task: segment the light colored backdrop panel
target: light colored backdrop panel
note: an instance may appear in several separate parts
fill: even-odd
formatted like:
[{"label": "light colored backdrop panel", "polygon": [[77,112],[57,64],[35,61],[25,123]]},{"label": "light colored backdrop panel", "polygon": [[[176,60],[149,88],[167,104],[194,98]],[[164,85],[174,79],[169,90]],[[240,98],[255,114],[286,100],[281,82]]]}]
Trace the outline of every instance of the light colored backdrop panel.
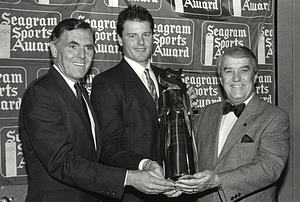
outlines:
[{"label": "light colored backdrop panel", "polygon": [[278,79],[277,83],[278,95],[278,105],[286,110],[290,114],[291,128],[291,151],[285,178],[279,194],[279,202],[296,202],[300,201],[300,177],[297,173],[300,167],[300,135],[300,126],[299,122],[300,118],[300,92],[299,88],[300,84],[300,42],[300,13],[299,15],[300,4],[299,0],[292,0],[288,1],[284,0],[278,0],[277,19],[277,52],[278,56],[277,61],[278,72],[277,73]]}]

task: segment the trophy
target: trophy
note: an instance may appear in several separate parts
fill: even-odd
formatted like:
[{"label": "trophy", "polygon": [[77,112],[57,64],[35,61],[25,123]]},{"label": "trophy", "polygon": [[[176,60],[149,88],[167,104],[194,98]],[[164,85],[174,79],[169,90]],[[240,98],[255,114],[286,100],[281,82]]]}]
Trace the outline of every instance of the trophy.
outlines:
[{"label": "trophy", "polygon": [[159,115],[160,131],[162,150],[162,158],[165,171],[165,178],[175,180],[179,178],[188,177],[195,173],[195,160],[197,160],[197,154],[195,144],[194,134],[192,124],[193,113],[190,106],[190,101],[187,92],[186,85],[181,80],[181,75],[182,69],[176,71],[168,68],[163,70],[158,79],[159,83],[163,86],[164,89],[159,99]]}]

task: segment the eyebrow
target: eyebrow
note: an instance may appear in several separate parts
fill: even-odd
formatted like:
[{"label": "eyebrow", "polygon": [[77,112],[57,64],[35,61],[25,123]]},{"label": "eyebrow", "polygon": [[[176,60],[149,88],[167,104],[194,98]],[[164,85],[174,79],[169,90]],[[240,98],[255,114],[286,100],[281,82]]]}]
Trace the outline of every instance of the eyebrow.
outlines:
[{"label": "eyebrow", "polygon": [[[75,41],[71,41],[67,44],[72,44],[81,45],[77,42]],[[91,47],[89,46],[93,47],[95,45],[93,44],[88,44],[86,46],[85,44],[85,48],[87,46]]]},{"label": "eyebrow", "polygon": [[251,69],[249,65],[245,65],[239,68],[244,68]]},{"label": "eyebrow", "polygon": [[[138,33],[134,32],[129,32],[124,35],[129,35],[134,34],[138,35]],[[150,31],[145,31],[147,32],[143,32],[142,35],[145,34],[152,34],[152,32]]]},{"label": "eyebrow", "polygon": [[79,45],[79,43],[75,41],[70,41],[69,44],[73,44],[71,43],[78,45]]},{"label": "eyebrow", "polygon": [[[249,65],[246,65],[239,67],[239,69],[244,68],[251,69]],[[233,69],[232,67],[226,67],[228,66],[222,68],[224,69],[222,70]]]}]

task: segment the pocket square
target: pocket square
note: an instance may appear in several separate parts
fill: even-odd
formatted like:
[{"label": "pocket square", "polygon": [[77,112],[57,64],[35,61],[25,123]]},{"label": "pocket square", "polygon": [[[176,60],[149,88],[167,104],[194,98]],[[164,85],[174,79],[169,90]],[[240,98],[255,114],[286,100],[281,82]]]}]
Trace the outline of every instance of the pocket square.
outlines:
[{"label": "pocket square", "polygon": [[247,143],[254,142],[253,139],[246,134],[247,135],[244,135],[241,141],[241,143]]}]

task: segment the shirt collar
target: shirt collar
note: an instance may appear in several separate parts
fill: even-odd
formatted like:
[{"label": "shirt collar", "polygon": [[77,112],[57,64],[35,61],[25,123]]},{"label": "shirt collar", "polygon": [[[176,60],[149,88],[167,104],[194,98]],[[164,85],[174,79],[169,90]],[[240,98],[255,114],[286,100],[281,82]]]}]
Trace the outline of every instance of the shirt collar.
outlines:
[{"label": "shirt collar", "polygon": [[74,91],[74,84],[77,83],[73,81],[64,75],[58,67],[54,64],[53,66],[60,74],[72,90]]},{"label": "shirt collar", "polygon": [[127,62],[132,68],[136,73],[137,75],[142,76],[144,72],[145,69],[149,69],[151,71],[150,61],[148,59],[148,63],[146,68],[138,63],[127,57],[125,55],[124,58]]},{"label": "shirt collar", "polygon": [[252,95],[244,102],[246,106],[248,103],[249,103],[252,98],[254,94],[253,92]]}]

